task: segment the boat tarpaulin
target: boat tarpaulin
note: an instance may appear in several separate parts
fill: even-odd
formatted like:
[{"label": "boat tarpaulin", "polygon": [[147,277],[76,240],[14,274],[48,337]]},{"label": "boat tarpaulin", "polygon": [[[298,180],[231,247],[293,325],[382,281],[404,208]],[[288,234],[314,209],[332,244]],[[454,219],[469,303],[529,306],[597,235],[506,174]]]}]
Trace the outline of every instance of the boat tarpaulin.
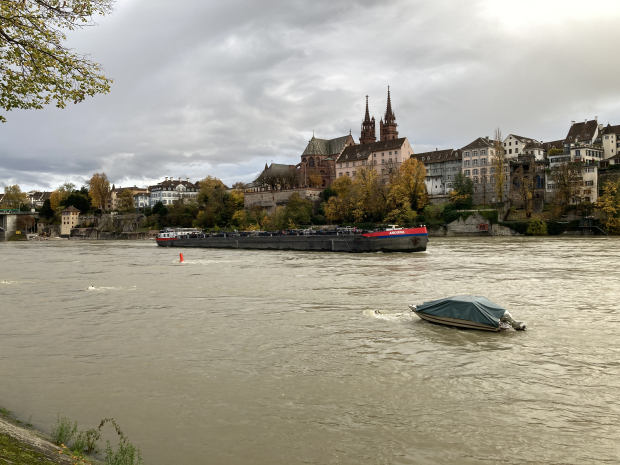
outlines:
[{"label": "boat tarpaulin", "polygon": [[416,308],[416,312],[435,316],[452,318],[473,321],[488,326],[499,328],[499,321],[507,310],[483,296],[459,295],[424,303]]}]

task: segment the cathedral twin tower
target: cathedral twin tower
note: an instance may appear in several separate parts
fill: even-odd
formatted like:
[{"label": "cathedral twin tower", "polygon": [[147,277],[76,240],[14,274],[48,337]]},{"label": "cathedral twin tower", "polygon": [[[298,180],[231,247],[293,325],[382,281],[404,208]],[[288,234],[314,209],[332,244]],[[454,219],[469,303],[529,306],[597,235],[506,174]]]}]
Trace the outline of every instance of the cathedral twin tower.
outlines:
[{"label": "cathedral twin tower", "polygon": [[[390,91],[388,86],[387,108],[384,117],[380,122],[380,141],[385,141],[399,138],[398,137],[397,125],[395,121],[395,115],[392,109],[391,102]],[[368,96],[366,96],[366,108],[364,121],[362,122],[361,131],[360,144],[376,143],[376,137],[375,120],[374,116],[370,119],[368,103]]]}]

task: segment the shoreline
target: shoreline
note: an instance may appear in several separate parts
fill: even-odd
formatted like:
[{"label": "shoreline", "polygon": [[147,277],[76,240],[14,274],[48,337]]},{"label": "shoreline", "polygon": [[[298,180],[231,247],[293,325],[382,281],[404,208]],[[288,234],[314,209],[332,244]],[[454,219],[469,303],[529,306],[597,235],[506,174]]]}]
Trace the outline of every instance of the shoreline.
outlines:
[{"label": "shoreline", "polygon": [[27,465],[42,465],[59,464],[63,465],[74,464],[89,464],[96,465],[101,463],[94,459],[84,456],[83,460],[71,458],[67,450],[54,444],[49,435],[30,426],[15,418],[11,412],[5,409],[0,409],[0,459],[8,464],[17,463]]}]

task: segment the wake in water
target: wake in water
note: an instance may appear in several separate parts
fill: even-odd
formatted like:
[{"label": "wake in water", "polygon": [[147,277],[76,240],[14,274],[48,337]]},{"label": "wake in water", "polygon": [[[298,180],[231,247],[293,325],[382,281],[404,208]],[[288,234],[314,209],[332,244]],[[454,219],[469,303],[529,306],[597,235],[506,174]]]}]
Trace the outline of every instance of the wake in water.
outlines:
[{"label": "wake in water", "polygon": [[131,286],[130,288],[116,287],[100,287],[90,286],[85,290],[90,291],[100,291],[121,290],[130,290],[128,291],[136,290],[137,286]]},{"label": "wake in water", "polygon": [[411,320],[414,316],[413,312],[384,313],[380,311],[376,310],[364,310],[363,313],[366,316],[372,317],[377,319],[394,322],[407,321]]}]

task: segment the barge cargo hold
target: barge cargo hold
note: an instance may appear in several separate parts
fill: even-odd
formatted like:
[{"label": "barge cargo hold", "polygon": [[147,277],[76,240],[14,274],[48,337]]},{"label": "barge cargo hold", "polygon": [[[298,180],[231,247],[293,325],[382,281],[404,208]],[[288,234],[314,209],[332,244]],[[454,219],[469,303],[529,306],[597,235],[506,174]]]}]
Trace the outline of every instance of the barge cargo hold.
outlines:
[{"label": "barge cargo hold", "polygon": [[274,250],[319,251],[348,252],[422,252],[426,250],[428,234],[425,226],[416,228],[396,229],[374,232],[363,232],[347,231],[329,232],[313,231],[309,233],[296,232],[258,233],[226,233],[215,235],[204,234],[198,231],[178,230],[169,229],[161,231],[156,240],[158,246],[165,247],[189,247]]}]

